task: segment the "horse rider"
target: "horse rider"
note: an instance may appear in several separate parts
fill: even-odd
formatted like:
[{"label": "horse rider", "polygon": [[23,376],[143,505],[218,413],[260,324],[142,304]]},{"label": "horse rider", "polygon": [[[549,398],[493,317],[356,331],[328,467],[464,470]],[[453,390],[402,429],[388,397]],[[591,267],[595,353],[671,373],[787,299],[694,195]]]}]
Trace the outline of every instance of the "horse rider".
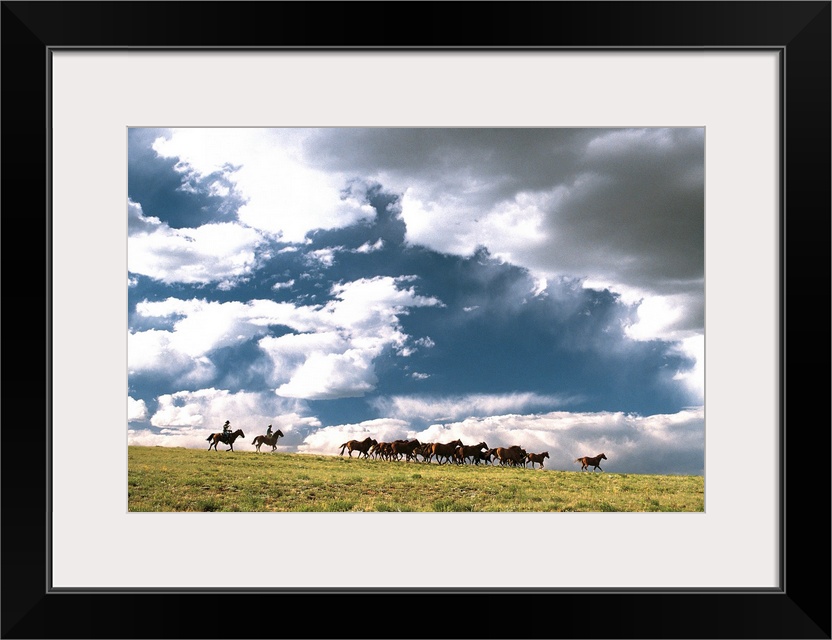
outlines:
[{"label": "horse rider", "polygon": [[273,432],[272,431],[272,425],[270,424],[267,429],[266,436],[267,438],[271,438]]},{"label": "horse rider", "polygon": [[223,426],[223,430],[222,433],[223,439],[225,439],[229,436],[231,432],[230,425],[230,421],[227,420]]}]

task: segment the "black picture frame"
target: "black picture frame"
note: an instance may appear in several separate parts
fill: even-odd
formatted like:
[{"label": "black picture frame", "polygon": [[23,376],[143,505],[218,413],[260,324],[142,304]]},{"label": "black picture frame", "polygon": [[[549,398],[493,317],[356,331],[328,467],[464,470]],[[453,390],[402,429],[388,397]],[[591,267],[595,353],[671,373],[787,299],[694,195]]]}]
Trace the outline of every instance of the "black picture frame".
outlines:
[{"label": "black picture frame", "polygon": [[[830,638],[830,422],[829,417],[830,249],[830,2],[395,2],[10,2],[2,2],[2,203],[3,330],[2,441],[2,547],[2,638],[249,638],[253,637],[364,638],[456,637],[489,638]],[[781,586],[773,590],[729,590],[517,592],[315,592],[155,591],[54,593],[49,587],[50,388],[49,97],[50,51],[66,47],[85,49],[157,48],[162,49],[260,48],[521,50],[531,48],[620,49],[777,50],[781,60],[781,217],[780,314]],[[753,473],[753,461],[740,460],[737,473]],[[817,460],[804,461],[804,453],[821,451]],[[404,570],[427,570],[417,561]]]}]

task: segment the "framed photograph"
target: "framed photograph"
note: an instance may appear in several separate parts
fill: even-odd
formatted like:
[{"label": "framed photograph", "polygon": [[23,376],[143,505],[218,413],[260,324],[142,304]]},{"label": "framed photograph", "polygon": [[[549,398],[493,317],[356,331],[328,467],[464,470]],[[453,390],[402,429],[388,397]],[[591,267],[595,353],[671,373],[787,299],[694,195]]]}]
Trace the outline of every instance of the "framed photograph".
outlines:
[{"label": "framed photograph", "polygon": [[[829,393],[828,367],[811,365],[819,336],[829,336],[829,304],[809,307],[805,289],[820,278],[823,301],[829,293],[830,143],[830,2],[244,3],[2,3],[6,375],[3,441],[3,638],[330,637],[830,638],[829,517],[829,426],[814,410]],[[288,452],[326,453],[371,428],[398,438],[403,424],[425,423],[408,436],[517,434],[553,448],[544,466],[564,469],[575,446],[604,443],[576,427],[579,410],[607,416],[621,455],[587,462],[593,478],[662,472],[704,479],[699,509],[654,495],[654,508],[618,509],[614,500],[474,514],[463,496],[417,513],[396,513],[389,498],[365,508],[334,499],[280,513],[254,501],[236,512],[219,498],[194,497],[180,509],[169,495],[183,458],[171,458],[154,470],[154,495],[140,502],[127,449],[186,451],[240,406],[277,429]],[[495,325],[513,303],[523,306],[526,344],[541,332],[540,309],[575,308],[608,323],[550,325],[604,351],[606,368],[556,352],[588,381],[611,369],[624,379],[651,362],[658,382],[648,403],[622,380],[592,391],[618,395],[608,408],[577,396],[585,381],[555,399],[532,382],[544,375],[566,377],[570,368],[523,367],[515,354],[535,351]],[[442,370],[466,376],[490,369],[515,370],[523,398],[485,380],[457,387],[430,379]],[[479,341],[427,316],[453,295],[467,321],[483,307]],[[270,212],[288,203],[300,212],[280,229],[269,229]],[[436,623],[400,613],[414,604],[442,610]],[[434,392],[397,397],[396,379]],[[370,416],[355,399],[383,386]],[[440,333],[455,349],[423,359]],[[449,366],[479,348],[476,371]],[[460,628],[460,605],[486,611]],[[373,610],[360,626],[344,602]],[[271,396],[242,383],[259,377],[271,384]],[[337,399],[337,419],[311,402]],[[630,322],[614,313],[632,295]],[[417,243],[391,249],[405,232]],[[463,269],[469,297],[457,296]],[[15,348],[20,335],[35,354]],[[266,332],[278,319],[289,331]],[[238,300],[242,282],[253,294]]]}]

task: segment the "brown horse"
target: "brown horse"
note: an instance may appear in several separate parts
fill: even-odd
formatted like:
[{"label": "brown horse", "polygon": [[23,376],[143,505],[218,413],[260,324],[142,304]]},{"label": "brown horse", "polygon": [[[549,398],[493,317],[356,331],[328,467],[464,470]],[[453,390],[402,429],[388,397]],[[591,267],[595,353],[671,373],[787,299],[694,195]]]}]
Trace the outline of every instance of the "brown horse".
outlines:
[{"label": "brown horse", "polygon": [[580,462],[582,465],[581,470],[588,469],[589,465],[594,467],[593,472],[596,468],[602,471],[604,470],[599,466],[602,459],[606,460],[607,458],[604,453],[602,453],[594,457],[585,456],[575,459],[575,462]]},{"label": "brown horse", "polygon": [[481,461],[486,464],[492,463],[491,462],[496,453],[496,448],[491,448],[486,451],[479,451],[475,453],[474,460],[475,464],[479,464]]},{"label": "brown horse", "polygon": [[544,458],[549,458],[549,455],[547,451],[540,453],[527,453],[527,459],[531,464],[533,469],[535,463],[539,463],[541,468],[543,468],[543,462]]},{"label": "brown horse", "polygon": [[510,465],[517,466],[525,463],[527,452],[518,445],[513,445],[513,446],[506,448],[499,447],[495,449],[495,453],[496,457],[499,461],[501,466]]},{"label": "brown horse", "polygon": [[270,436],[260,435],[255,437],[251,444],[256,445],[256,451],[260,453],[260,449],[263,443],[272,447],[271,451],[275,451],[277,440],[285,435],[279,429]]},{"label": "brown horse", "polygon": [[448,443],[432,443],[430,452],[432,456],[436,458],[438,464],[442,464],[442,458],[449,462],[453,459],[454,452],[457,447],[463,446],[462,441],[459,439]]},{"label": "brown horse", "polygon": [[208,449],[214,448],[215,452],[217,444],[219,442],[229,445],[230,448],[225,451],[233,451],[233,442],[239,437],[245,437],[244,432],[240,429],[238,429],[232,433],[226,435],[220,432],[210,434],[206,440],[210,442]]},{"label": "brown horse", "polygon": [[469,457],[478,465],[480,458],[479,454],[483,452],[483,450],[488,450],[488,446],[485,442],[481,442],[476,445],[469,445],[461,446],[456,452],[458,461],[465,463]]},{"label": "brown horse", "polygon": [[352,457],[352,451],[358,451],[365,458],[369,457],[368,452],[371,446],[378,444],[377,440],[367,436],[363,441],[351,440],[339,446],[341,450],[339,455],[343,455],[345,449],[347,449],[349,453],[349,457]]},{"label": "brown horse", "polygon": [[384,441],[372,443],[368,452],[368,457],[377,458],[384,460],[388,460],[392,452],[391,443]]},{"label": "brown horse", "polygon": [[413,450],[413,456],[414,460],[418,460],[417,456],[422,456],[423,462],[430,462],[432,443],[422,443]]},{"label": "brown horse", "polygon": [[391,451],[396,460],[401,460],[402,456],[404,456],[406,461],[410,461],[411,459],[415,459],[415,450],[422,445],[417,439],[409,441],[404,441],[398,440],[391,443]]}]

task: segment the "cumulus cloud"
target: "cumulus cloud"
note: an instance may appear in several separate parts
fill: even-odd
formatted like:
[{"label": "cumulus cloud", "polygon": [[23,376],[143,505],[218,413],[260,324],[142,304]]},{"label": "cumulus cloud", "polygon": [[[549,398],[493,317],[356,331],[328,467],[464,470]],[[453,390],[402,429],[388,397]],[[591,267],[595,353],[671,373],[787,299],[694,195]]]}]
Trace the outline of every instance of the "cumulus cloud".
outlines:
[{"label": "cumulus cloud", "polygon": [[334,262],[336,252],[343,249],[340,247],[328,247],[326,248],[310,251],[306,253],[306,260],[313,266],[331,267]]},{"label": "cumulus cloud", "polygon": [[174,297],[159,301],[136,303],[136,316],[146,322],[161,322],[165,327],[131,331],[128,335],[128,365],[131,375],[143,374],[163,377],[181,386],[203,386],[211,384],[221,372],[212,359],[219,349],[239,347],[267,334],[271,326],[287,326],[300,331],[311,330],[318,326],[314,309],[266,300],[255,300],[247,302],[216,302],[199,299],[181,300]]},{"label": "cumulus cloud", "polygon": [[298,129],[218,129],[171,129],[166,137],[159,137],[152,146],[160,157],[177,159],[179,171],[186,177],[190,175],[203,176],[221,172],[245,201],[236,214],[241,223],[290,243],[303,243],[311,230],[343,227],[374,216],[376,211],[364,200],[360,189],[344,190],[344,176],[323,171],[299,160],[300,144],[310,130]]},{"label": "cumulus cloud", "polygon": [[133,398],[128,396],[127,418],[128,422],[141,421],[146,420],[148,416],[148,409],[144,400],[136,400]]},{"label": "cumulus cloud", "polygon": [[206,357],[193,356],[183,351],[176,345],[173,332],[152,329],[145,331],[129,332],[127,344],[128,354],[128,370],[130,375],[143,374],[150,374],[185,383],[202,384],[209,382],[215,374],[215,367]]},{"label": "cumulus cloud", "polygon": [[374,389],[377,382],[373,361],[388,347],[403,347],[409,337],[402,332],[398,316],[412,307],[441,305],[440,301],[434,298],[418,295],[412,287],[401,286],[412,279],[408,277],[376,277],[333,285],[331,293],[335,298],[315,311],[321,319],[316,330],[305,334],[289,334],[277,337],[264,337],[258,344],[272,359],[277,382],[283,382],[277,388],[277,393],[284,396],[311,399],[328,399],[362,396]]},{"label": "cumulus cloud", "polygon": [[276,393],[282,396],[319,400],[361,396],[374,389],[378,380],[373,369],[372,360],[378,354],[378,350],[362,350],[350,349],[342,353],[317,353],[307,354],[301,365],[295,369],[289,381],[277,388]]},{"label": "cumulus cloud", "polygon": [[363,244],[354,251],[360,253],[370,253],[381,250],[384,245],[383,239],[379,238],[376,242],[373,243],[367,242]]},{"label": "cumulus cloud", "polygon": [[569,402],[571,398],[555,395],[544,395],[528,392],[506,394],[474,394],[446,397],[414,395],[381,397],[373,399],[371,403],[379,413],[408,421],[416,420],[425,421],[449,421],[471,416],[483,416],[499,413],[527,411],[539,407],[561,406]]},{"label": "cumulus cloud", "polygon": [[290,288],[295,284],[295,279],[291,279],[283,282],[278,282],[272,285],[272,289],[275,290]]},{"label": "cumulus cloud", "polygon": [[[385,348],[403,346],[409,338],[401,329],[398,316],[411,307],[440,305],[439,299],[417,295],[409,277],[376,277],[333,285],[333,299],[324,305],[297,305],[293,303],[256,300],[245,302],[214,302],[201,299],[182,300],[174,298],[153,302],[147,301],[136,304],[136,315],[148,319],[163,319],[173,323],[169,328],[130,332],[128,339],[130,372],[164,372],[169,376],[207,383],[215,372],[211,356],[219,349],[238,346],[254,340],[273,364],[273,381],[280,396],[309,399],[325,399],[360,396],[373,389],[377,381],[372,362]],[[270,327],[287,327],[295,332],[275,337],[269,335]]]},{"label": "cumulus cloud", "polygon": [[164,226],[159,218],[151,216],[145,216],[143,212],[142,205],[134,202],[128,198],[128,235],[151,234],[155,232]]},{"label": "cumulus cloud", "polygon": [[202,299],[180,300],[172,297],[160,302],[143,302],[136,305],[136,315],[152,318],[176,318],[171,331],[151,331],[165,336],[166,343],[177,352],[196,359],[220,348],[241,344],[267,332],[269,322],[277,322],[284,317],[293,317],[294,305],[265,301],[261,304],[234,302],[212,302]]},{"label": "cumulus cloud", "polygon": [[174,229],[154,218],[144,218],[139,204],[128,202],[129,237],[128,242],[128,269],[130,273],[143,275],[167,284],[180,283],[195,284],[222,283],[227,289],[242,281],[247,280],[268,255],[257,250],[265,241],[257,231],[239,224],[227,222],[203,225],[193,229]]}]

